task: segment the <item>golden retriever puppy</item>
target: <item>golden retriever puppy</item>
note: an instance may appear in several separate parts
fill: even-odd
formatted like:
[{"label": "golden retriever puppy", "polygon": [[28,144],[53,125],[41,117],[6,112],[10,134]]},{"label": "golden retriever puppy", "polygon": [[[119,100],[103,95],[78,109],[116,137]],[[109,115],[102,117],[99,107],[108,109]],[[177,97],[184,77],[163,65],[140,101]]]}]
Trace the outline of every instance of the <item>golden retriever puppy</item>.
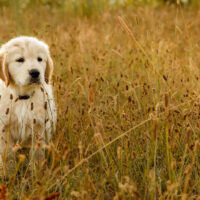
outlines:
[{"label": "golden retriever puppy", "polygon": [[47,44],[35,38],[26,36],[22,36],[13,39],[3,45],[0,50],[0,173],[6,173],[6,170],[9,171],[10,167],[14,167],[12,163],[15,159],[15,154],[13,148],[16,144],[24,145],[25,144],[30,146],[32,158],[31,159],[38,161],[42,161],[44,158],[44,146],[50,140],[52,131],[55,130],[56,122],[56,113],[52,88],[50,82],[53,71],[53,64]]}]

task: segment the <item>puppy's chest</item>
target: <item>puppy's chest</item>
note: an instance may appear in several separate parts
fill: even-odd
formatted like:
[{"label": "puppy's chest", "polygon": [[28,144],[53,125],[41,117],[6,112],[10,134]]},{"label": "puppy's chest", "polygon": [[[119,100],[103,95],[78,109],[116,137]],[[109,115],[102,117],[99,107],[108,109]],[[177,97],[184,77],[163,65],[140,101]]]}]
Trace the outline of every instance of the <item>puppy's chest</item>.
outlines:
[{"label": "puppy's chest", "polygon": [[47,119],[47,114],[45,104],[41,102],[34,103],[31,101],[27,100],[23,100],[23,101],[16,102],[15,104],[11,106],[10,121],[9,125],[10,125],[12,135],[15,139],[20,140],[24,140],[26,139],[36,131],[40,132],[44,131],[42,129],[45,123],[46,117]]},{"label": "puppy's chest", "polygon": [[20,122],[23,121],[27,121],[25,122],[30,123],[31,120],[38,119],[39,121],[43,119],[45,116],[46,111],[45,106],[46,106],[45,103],[41,102],[38,101],[37,103],[35,102],[24,100],[25,101],[20,101],[15,103],[13,106],[13,109],[11,106],[11,115],[13,114],[15,116],[11,116],[11,119],[13,117]]}]

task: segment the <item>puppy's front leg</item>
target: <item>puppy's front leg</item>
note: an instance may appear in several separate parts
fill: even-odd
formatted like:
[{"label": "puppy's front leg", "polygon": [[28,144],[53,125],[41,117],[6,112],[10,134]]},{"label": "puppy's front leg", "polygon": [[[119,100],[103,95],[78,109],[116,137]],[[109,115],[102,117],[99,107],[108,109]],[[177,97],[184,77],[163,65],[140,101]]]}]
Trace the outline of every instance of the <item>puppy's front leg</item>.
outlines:
[{"label": "puppy's front leg", "polygon": [[7,130],[3,128],[1,132],[0,133],[0,177],[4,177],[14,172],[16,160],[15,159],[15,154],[12,150],[13,143],[11,137],[10,138],[10,133],[8,129]]},{"label": "puppy's front leg", "polygon": [[34,155],[36,163],[37,163],[37,165],[41,166],[42,164],[45,160],[45,149],[44,151],[45,142],[42,140],[37,140],[35,143],[36,148],[35,151],[35,155]]},{"label": "puppy's front leg", "polygon": [[31,165],[32,164],[34,166],[41,167],[43,163],[45,160],[45,141],[41,136],[40,138],[36,137],[32,142],[32,146],[30,150]]},{"label": "puppy's front leg", "polygon": [[6,173],[5,166],[4,165],[4,161],[3,163],[4,160],[5,145],[6,147],[5,143],[4,136],[1,131],[0,136],[0,177],[4,177]]}]

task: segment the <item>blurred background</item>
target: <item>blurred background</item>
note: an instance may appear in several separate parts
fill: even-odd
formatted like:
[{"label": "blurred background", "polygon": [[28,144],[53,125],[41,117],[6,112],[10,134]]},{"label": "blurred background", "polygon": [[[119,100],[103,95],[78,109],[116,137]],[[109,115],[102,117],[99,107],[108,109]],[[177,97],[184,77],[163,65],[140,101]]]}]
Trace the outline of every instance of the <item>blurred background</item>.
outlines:
[{"label": "blurred background", "polygon": [[199,0],[55,0],[57,1],[51,0],[0,0],[0,7],[11,7],[19,12],[23,12],[24,9],[29,7],[36,6],[45,7],[49,9],[58,9],[78,15],[82,15],[91,16],[92,14],[104,11],[106,9],[115,9],[119,7],[124,8],[129,8],[137,6],[150,6],[157,7],[165,5],[175,6],[199,6],[200,2]]}]

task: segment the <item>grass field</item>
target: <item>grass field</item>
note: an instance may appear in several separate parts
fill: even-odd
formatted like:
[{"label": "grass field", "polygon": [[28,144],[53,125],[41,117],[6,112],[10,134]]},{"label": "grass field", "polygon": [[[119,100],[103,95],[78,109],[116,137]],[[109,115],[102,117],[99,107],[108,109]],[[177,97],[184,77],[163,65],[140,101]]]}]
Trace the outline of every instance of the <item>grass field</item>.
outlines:
[{"label": "grass field", "polygon": [[58,112],[58,119],[57,130],[47,151],[47,161],[40,170],[34,170],[29,174],[26,170],[26,162],[21,159],[14,175],[7,181],[1,181],[0,199],[30,199],[34,200],[47,199],[103,199],[107,200],[146,199],[200,199],[200,96],[200,72],[200,12],[194,8],[164,7],[158,8],[139,7],[128,9],[112,9],[87,17],[83,15],[68,14],[62,10],[53,10],[48,8],[30,9],[25,9],[21,12],[13,12],[13,8],[2,8],[0,23],[0,42],[2,43],[18,35],[28,35],[35,36],[45,41],[49,44],[55,67],[53,83]]}]

